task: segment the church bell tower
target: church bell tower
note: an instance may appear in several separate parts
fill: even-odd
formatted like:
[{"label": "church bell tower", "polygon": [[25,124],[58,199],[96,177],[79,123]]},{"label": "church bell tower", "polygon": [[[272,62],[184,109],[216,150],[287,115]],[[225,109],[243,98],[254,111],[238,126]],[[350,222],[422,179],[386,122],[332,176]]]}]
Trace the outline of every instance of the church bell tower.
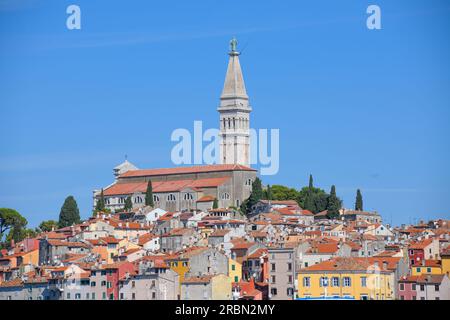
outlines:
[{"label": "church bell tower", "polygon": [[239,60],[240,53],[236,50],[237,45],[237,41],[234,37],[230,42],[229,61],[223,89],[220,99],[220,105],[218,108],[220,115],[220,160],[222,164],[238,164],[250,166],[250,113],[252,109],[246,92],[245,85]]}]

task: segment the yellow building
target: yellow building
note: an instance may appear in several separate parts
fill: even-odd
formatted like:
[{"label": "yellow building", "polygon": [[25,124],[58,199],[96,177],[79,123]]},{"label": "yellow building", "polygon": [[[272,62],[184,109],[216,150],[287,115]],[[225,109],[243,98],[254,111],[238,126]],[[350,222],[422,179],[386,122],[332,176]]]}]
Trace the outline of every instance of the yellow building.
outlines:
[{"label": "yellow building", "polygon": [[441,254],[441,261],[442,273],[445,274],[450,277],[450,249],[448,249],[442,253]]},{"label": "yellow building", "polygon": [[237,282],[241,281],[242,275],[242,264],[230,258],[228,260],[228,274],[232,282]]},{"label": "yellow building", "polygon": [[416,265],[411,266],[411,275],[414,276],[419,276],[425,274],[433,274],[437,275],[443,273],[442,265],[440,260],[422,260],[422,264]]},{"label": "yellow building", "polygon": [[210,275],[194,277],[187,277],[182,281],[181,290],[181,300],[231,300],[232,289],[231,278],[223,274],[218,274],[216,275]]},{"label": "yellow building", "polygon": [[[298,275],[298,286],[297,297],[301,299],[316,298],[344,298],[360,300],[391,300],[395,298],[394,294],[395,278],[391,265],[388,267],[387,263],[381,263],[376,259],[371,258],[339,257],[299,270]],[[388,258],[391,260],[396,258]]]}]

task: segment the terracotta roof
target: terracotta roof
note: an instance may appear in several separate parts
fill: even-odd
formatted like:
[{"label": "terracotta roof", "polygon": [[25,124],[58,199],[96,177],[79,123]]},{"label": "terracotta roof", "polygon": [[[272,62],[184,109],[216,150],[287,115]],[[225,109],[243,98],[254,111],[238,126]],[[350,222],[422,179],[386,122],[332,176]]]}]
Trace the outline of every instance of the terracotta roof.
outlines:
[{"label": "terracotta roof", "polygon": [[111,236],[107,236],[109,237],[103,237],[98,239],[105,242],[108,244],[119,244],[121,240]]},{"label": "terracotta roof", "polygon": [[184,278],[184,280],[180,283],[208,283],[211,281],[212,275],[204,275],[206,276],[194,277],[190,277]]},{"label": "terracotta roof", "polygon": [[438,275],[430,275],[426,274],[428,275],[422,275],[417,277],[417,283],[422,284],[440,284],[442,281],[445,275],[444,274]]},{"label": "terracotta roof", "polygon": [[409,249],[423,249],[425,248],[433,242],[433,239],[426,239],[420,242],[416,242],[412,243],[409,245]]},{"label": "terracotta roof", "polygon": [[[174,192],[179,191],[186,188],[190,188],[194,189],[201,188],[216,187],[221,185],[231,178],[229,177],[217,177],[219,178],[191,179],[178,180],[164,181],[157,181],[152,183],[153,191],[155,193]],[[147,186],[147,182],[119,182],[104,190],[104,196],[119,195],[127,195],[135,193],[145,193]]]},{"label": "terracotta roof", "polygon": [[56,240],[47,240],[50,245],[55,246],[62,246],[75,247],[79,247],[88,248],[90,247],[86,244],[81,242],[72,242]]},{"label": "terracotta roof", "polygon": [[210,202],[214,201],[215,197],[208,195],[204,196],[203,196],[196,201],[198,202]]},{"label": "terracotta roof", "polygon": [[255,251],[246,257],[249,259],[258,259],[262,256],[266,254],[267,254],[268,250],[265,248],[260,248],[256,250]]},{"label": "terracotta roof", "polygon": [[13,280],[0,283],[0,287],[6,288],[7,287],[22,287],[23,285],[23,281],[19,278],[15,278],[17,279],[13,279]]},{"label": "terracotta roof", "polygon": [[229,233],[231,231],[228,229],[218,229],[216,230],[209,235],[209,237],[222,237]]},{"label": "terracotta roof", "polygon": [[[379,262],[378,260],[369,258],[343,257],[337,257],[317,264],[300,270],[303,273],[311,271],[358,271],[367,272],[374,266],[375,262]],[[379,267],[381,271],[386,271],[391,270],[388,265],[386,270],[382,263],[378,263],[378,267]],[[395,259],[394,257],[390,259]]]},{"label": "terracotta roof", "polygon": [[441,260],[422,260],[421,262],[417,261],[416,262],[412,267],[441,267]]},{"label": "terracotta roof", "polygon": [[158,237],[157,235],[150,233],[148,233],[143,235],[138,238],[138,244],[141,246],[150,241],[153,239]]},{"label": "terracotta roof", "polygon": [[222,165],[208,165],[200,166],[182,167],[166,168],[154,169],[132,170],[128,171],[121,175],[120,174],[120,178],[133,177],[151,176],[168,175],[178,174],[201,173],[211,172],[226,171],[256,171],[256,170],[242,165],[234,164],[224,164]]}]

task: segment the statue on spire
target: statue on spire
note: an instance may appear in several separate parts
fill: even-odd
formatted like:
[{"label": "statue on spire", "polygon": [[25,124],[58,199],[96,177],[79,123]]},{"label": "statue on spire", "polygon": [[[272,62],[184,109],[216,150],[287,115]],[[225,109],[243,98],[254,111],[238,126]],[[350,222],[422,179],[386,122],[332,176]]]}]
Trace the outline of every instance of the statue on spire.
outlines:
[{"label": "statue on spire", "polygon": [[233,37],[230,42],[230,49],[232,53],[237,52],[237,43],[238,43],[236,38],[234,37]]}]

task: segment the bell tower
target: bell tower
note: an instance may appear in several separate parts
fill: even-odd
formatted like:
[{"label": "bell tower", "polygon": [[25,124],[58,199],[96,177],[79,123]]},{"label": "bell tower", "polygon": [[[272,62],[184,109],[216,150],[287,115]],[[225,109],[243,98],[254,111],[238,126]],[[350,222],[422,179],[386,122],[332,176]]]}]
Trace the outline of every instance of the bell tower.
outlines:
[{"label": "bell tower", "polygon": [[236,51],[237,45],[237,41],[234,37],[230,42],[229,61],[223,89],[220,99],[220,104],[218,108],[220,115],[220,162],[223,164],[238,164],[250,166],[250,113],[252,109],[246,92],[245,85],[239,60],[240,52]]}]

